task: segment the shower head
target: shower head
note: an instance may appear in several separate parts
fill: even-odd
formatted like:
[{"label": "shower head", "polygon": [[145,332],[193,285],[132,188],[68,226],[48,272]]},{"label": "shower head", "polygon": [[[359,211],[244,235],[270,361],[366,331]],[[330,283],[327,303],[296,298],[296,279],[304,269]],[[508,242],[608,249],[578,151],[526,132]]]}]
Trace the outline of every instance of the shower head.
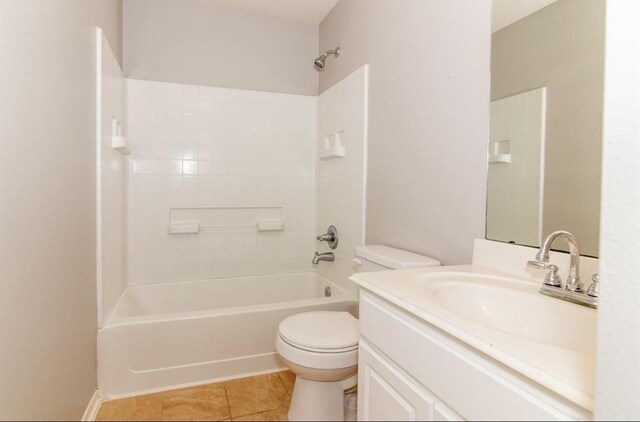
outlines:
[{"label": "shower head", "polygon": [[327,56],[328,55],[324,54],[315,59],[314,62],[314,66],[318,69],[323,69],[325,65],[325,61]]},{"label": "shower head", "polygon": [[334,48],[336,49],[326,51],[325,53],[318,57],[314,60],[314,65],[316,69],[320,70],[324,69],[325,65],[326,57],[327,59],[328,55],[332,54],[336,57],[340,56],[341,51],[340,47]]}]

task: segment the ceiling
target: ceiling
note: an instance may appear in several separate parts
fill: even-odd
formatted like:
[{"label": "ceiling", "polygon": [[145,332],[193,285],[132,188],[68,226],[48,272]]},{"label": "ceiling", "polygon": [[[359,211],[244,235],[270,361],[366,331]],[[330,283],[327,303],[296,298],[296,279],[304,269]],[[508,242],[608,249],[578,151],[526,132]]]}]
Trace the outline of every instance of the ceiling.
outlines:
[{"label": "ceiling", "polygon": [[339,0],[206,0],[209,2],[218,6],[235,9],[267,16],[286,19],[314,25],[319,24]]},{"label": "ceiling", "polygon": [[493,0],[492,21],[492,32],[495,32],[531,14],[558,0]]}]

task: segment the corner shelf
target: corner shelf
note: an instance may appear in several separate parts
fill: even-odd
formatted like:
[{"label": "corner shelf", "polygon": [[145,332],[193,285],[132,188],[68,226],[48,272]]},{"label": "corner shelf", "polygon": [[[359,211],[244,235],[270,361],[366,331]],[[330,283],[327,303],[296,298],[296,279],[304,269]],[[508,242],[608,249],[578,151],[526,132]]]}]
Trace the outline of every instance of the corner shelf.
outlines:
[{"label": "corner shelf", "polygon": [[344,143],[344,131],[342,130],[325,136],[323,144],[320,153],[320,160],[328,160],[337,158],[341,158],[345,157],[346,153],[346,149]]},{"label": "corner shelf", "polygon": [[126,138],[122,134],[122,125],[114,116],[112,119],[112,148],[117,151],[124,155],[131,155],[131,147]]},{"label": "corner shelf", "polygon": [[511,154],[498,154],[494,155],[490,155],[489,158],[489,163],[492,164],[506,164],[511,163]]}]

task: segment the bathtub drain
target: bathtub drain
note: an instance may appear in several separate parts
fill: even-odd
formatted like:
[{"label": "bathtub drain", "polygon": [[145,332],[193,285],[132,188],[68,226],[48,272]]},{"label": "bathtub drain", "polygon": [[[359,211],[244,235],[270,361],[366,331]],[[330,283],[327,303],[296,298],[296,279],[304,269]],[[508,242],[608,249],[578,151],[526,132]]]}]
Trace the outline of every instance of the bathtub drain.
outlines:
[{"label": "bathtub drain", "polygon": [[325,292],[325,297],[330,297],[332,292],[331,291],[331,287],[327,286],[326,288],[325,286],[324,294]]}]

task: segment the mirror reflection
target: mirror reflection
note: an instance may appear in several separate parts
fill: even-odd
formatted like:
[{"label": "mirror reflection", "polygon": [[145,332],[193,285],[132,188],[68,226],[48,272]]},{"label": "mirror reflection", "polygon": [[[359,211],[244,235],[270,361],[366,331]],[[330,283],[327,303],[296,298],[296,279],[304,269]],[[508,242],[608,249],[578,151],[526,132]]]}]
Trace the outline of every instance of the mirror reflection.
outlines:
[{"label": "mirror reflection", "polygon": [[576,235],[583,255],[598,256],[603,100],[605,0],[544,0],[524,2],[505,0],[495,0],[493,11],[491,105],[486,235],[488,239],[538,247],[545,235],[556,230],[567,230]]}]

